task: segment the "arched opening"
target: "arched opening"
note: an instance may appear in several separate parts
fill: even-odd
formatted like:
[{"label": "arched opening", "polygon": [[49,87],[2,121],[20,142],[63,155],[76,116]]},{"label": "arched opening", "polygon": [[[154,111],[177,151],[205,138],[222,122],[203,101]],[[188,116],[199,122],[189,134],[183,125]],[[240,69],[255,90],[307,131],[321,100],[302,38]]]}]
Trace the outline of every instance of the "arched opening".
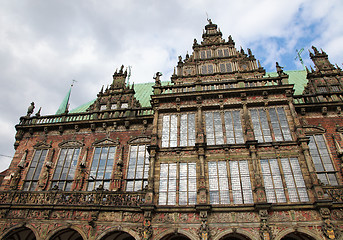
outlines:
[{"label": "arched opening", "polygon": [[293,232],[291,233],[290,233],[283,237],[281,240],[314,240],[313,238],[308,235],[304,233],[298,232]]},{"label": "arched opening", "polygon": [[135,240],[135,238],[129,234],[125,232],[121,231],[114,231],[116,232],[112,232],[107,234],[103,237],[102,236],[101,240]]},{"label": "arched opening", "polygon": [[8,240],[36,240],[36,237],[32,230],[26,227],[20,227],[22,228],[15,229],[8,233],[3,239]]},{"label": "arched opening", "polygon": [[82,236],[75,230],[68,228],[70,229],[65,229],[60,231],[53,235],[53,237],[49,240],[83,240]]},{"label": "arched opening", "polygon": [[172,233],[174,234],[170,234],[162,238],[161,240],[190,240],[189,238],[184,235],[179,233],[174,233],[176,234]]},{"label": "arched opening", "polygon": [[233,233],[229,234],[221,238],[220,240],[250,240],[249,238],[243,235],[236,233]]}]

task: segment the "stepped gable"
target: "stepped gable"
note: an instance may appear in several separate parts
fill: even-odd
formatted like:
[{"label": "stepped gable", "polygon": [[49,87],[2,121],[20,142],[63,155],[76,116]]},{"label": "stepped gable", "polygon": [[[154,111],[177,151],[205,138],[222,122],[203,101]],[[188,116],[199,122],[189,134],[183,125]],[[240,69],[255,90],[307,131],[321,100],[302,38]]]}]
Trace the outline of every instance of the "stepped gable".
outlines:
[{"label": "stepped gable", "polygon": [[210,19],[209,22],[206,26],[202,36],[202,42],[200,43],[194,38],[193,51],[191,55],[187,54],[184,60],[180,55],[179,58],[178,63],[171,80],[173,84],[189,84],[197,82],[195,81],[208,82],[222,80],[235,80],[239,78],[262,78],[265,74],[265,70],[255,58],[250,49],[247,49],[247,54],[243,49],[237,50],[235,47],[235,43],[231,36],[229,36],[227,41],[222,38],[222,33],[215,23],[214,25]]},{"label": "stepped gable", "polygon": [[93,104],[89,107],[88,111],[92,112],[105,110],[128,109],[135,109],[143,107],[135,97],[135,92],[133,84],[131,87],[126,83],[126,81],[128,74],[126,69],[125,72],[123,64],[118,72],[118,69],[113,75],[113,81],[111,85],[104,90],[104,87],[102,87],[101,91],[98,93],[97,98]]},{"label": "stepped gable", "polygon": [[307,102],[335,102],[337,101],[342,102],[343,100],[337,95],[342,93],[342,85],[343,73],[341,69],[336,65],[331,64],[328,58],[328,56],[323,50],[319,51],[316,47],[312,46],[313,52],[310,51],[309,55],[315,66],[315,70],[311,67],[310,71],[307,67],[307,76],[308,82],[304,90],[303,94]]}]

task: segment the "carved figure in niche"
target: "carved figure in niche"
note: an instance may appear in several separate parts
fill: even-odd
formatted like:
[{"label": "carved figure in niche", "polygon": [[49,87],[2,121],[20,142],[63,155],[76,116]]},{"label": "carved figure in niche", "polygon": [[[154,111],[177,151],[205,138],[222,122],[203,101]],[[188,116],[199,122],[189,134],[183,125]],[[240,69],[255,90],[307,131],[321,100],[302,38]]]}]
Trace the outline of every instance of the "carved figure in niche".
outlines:
[{"label": "carved figure in niche", "polygon": [[276,62],[276,69],[279,76],[285,75],[285,73],[283,71],[283,67],[280,66],[278,62]]},{"label": "carved figure in niche", "polygon": [[18,168],[11,177],[10,188],[10,189],[15,190],[17,189],[19,182],[21,178],[21,168]]},{"label": "carved figure in niche", "polygon": [[27,113],[27,117],[30,117],[33,112],[35,107],[34,102],[32,102],[30,106],[28,108]]},{"label": "carved figure in niche", "polygon": [[78,190],[82,190],[85,180],[85,178],[86,172],[84,168],[80,163],[80,167],[77,172],[75,184],[75,188],[73,189]]},{"label": "carved figure in niche", "polygon": [[41,176],[38,181],[38,185],[41,190],[44,190],[46,187],[48,182],[49,176],[49,168],[47,167],[45,167]]}]

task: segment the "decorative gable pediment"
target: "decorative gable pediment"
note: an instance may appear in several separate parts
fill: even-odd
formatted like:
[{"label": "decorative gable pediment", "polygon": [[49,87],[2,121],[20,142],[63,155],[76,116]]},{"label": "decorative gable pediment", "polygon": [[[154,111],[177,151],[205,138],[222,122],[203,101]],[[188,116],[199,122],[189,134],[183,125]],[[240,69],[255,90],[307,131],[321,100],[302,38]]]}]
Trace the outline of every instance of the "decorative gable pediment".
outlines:
[{"label": "decorative gable pediment", "polygon": [[321,134],[325,133],[325,128],[319,126],[309,125],[308,126],[304,126],[303,129],[305,130],[305,134],[309,135],[316,134]]},{"label": "decorative gable pediment", "polygon": [[44,149],[51,148],[51,144],[48,144],[44,142],[37,142],[33,147],[33,148],[38,149]]},{"label": "decorative gable pediment", "polygon": [[128,141],[128,144],[150,144],[151,138],[147,137],[136,137]]},{"label": "decorative gable pediment", "polygon": [[109,138],[105,138],[100,140],[95,141],[92,145],[95,146],[108,146],[119,145],[119,142],[115,140]]},{"label": "decorative gable pediment", "polygon": [[72,140],[69,141],[65,141],[61,142],[58,146],[61,148],[78,148],[83,146],[85,144],[81,143],[83,142]]}]

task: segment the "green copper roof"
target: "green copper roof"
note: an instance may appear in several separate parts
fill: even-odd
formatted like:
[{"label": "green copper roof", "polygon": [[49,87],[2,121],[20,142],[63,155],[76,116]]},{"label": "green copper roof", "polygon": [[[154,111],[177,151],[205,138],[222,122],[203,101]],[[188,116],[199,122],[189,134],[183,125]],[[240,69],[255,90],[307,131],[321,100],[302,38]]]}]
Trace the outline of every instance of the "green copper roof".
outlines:
[{"label": "green copper roof", "polygon": [[[136,99],[141,103],[142,107],[150,107],[150,96],[151,96],[153,92],[153,88],[151,87],[156,83],[152,82],[148,83],[135,84],[134,86],[135,94]],[[290,84],[294,84],[295,94],[296,95],[301,95],[303,91],[304,87],[307,83],[306,75],[306,71],[302,70],[297,70],[299,71],[285,71],[285,73],[289,75],[289,79],[288,80]],[[89,107],[89,106],[93,104],[96,99],[94,99],[89,102],[82,105],[70,111],[70,113],[76,113],[85,112]],[[270,73],[266,73],[266,76],[270,75],[269,76],[273,77],[277,76],[277,72],[268,72]],[[163,86],[166,85],[171,84],[171,83],[167,81],[160,82]]]},{"label": "green copper roof", "polygon": [[[306,78],[307,74],[305,70],[298,70],[294,71],[283,71],[290,76],[288,80],[289,84],[294,84],[295,95],[301,95],[307,83],[307,79]],[[275,72],[270,72],[265,74],[268,76],[275,77],[279,75]]]}]

